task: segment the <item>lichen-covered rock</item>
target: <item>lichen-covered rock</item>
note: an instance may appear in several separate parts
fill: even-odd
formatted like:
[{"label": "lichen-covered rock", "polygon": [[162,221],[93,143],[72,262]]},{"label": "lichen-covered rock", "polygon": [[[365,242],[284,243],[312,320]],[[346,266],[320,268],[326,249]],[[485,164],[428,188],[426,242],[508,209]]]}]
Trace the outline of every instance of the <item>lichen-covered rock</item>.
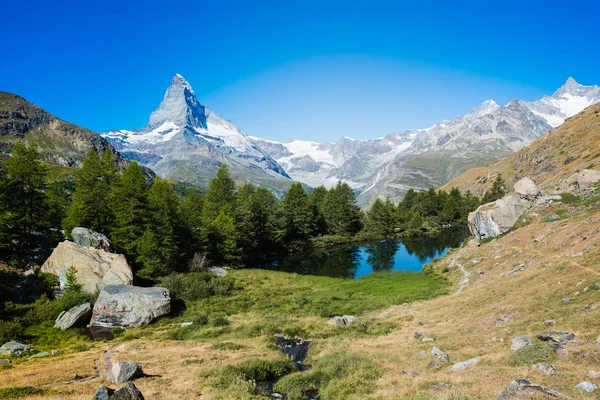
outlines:
[{"label": "lichen-covered rock", "polygon": [[142,393],[138,389],[132,382],[129,382],[119,389],[111,396],[110,400],[144,400]]},{"label": "lichen-covered rock", "polygon": [[575,339],[575,335],[573,333],[565,331],[549,331],[538,334],[537,337],[540,341],[548,342],[553,345],[558,346],[563,346],[567,344],[574,339]]},{"label": "lichen-covered rock", "polygon": [[104,287],[101,291],[92,312],[91,326],[112,327],[133,327],[147,325],[155,319],[170,312],[170,295],[168,289],[157,287],[152,287],[146,288],[133,286],[117,285],[110,285]]},{"label": "lichen-covered rock", "polygon": [[107,252],[111,252],[112,248],[111,244],[109,240],[104,234],[96,232],[90,229],[81,227],[77,227],[72,230],[71,235],[74,242],[80,246],[86,247],[90,247],[106,251]]},{"label": "lichen-covered rock", "polygon": [[551,376],[556,374],[556,369],[553,365],[544,363],[538,363],[533,365],[533,368],[543,374]]},{"label": "lichen-covered rock", "polygon": [[444,362],[450,362],[450,358],[448,354],[438,348],[434,346],[432,349],[432,355],[435,356],[437,361]]},{"label": "lichen-covered rock", "polygon": [[529,177],[524,177],[515,183],[513,187],[515,194],[524,199],[531,200],[538,196],[539,192],[535,183]]},{"label": "lichen-covered rock", "polygon": [[60,287],[64,288],[66,284],[66,277],[68,269],[73,265],[76,269],[76,274],[77,282],[82,285],[84,290],[92,293],[103,288],[105,285],[131,285],[133,281],[133,273],[124,256],[111,253],[91,247],[83,247],[69,241],[60,242],[51,255],[42,266],[42,272],[50,273],[58,276]]},{"label": "lichen-covered rock", "polygon": [[329,319],[329,323],[340,325],[355,326],[367,327],[366,326],[366,325],[356,317],[349,315],[345,315],[341,316],[336,316],[332,317]]},{"label": "lichen-covered rock", "polygon": [[592,393],[598,389],[597,385],[593,383],[588,381],[584,381],[575,386],[575,390],[577,390],[586,393]]},{"label": "lichen-covered rock", "polygon": [[92,307],[90,303],[85,303],[78,306],[74,307],[67,311],[62,311],[57,318],[54,326],[62,330],[66,330],[72,327],[86,325],[89,321],[91,317]]},{"label": "lichen-covered rock", "polygon": [[103,385],[101,385],[97,390],[97,391],[92,400],[110,400],[111,397],[114,392],[115,391]]},{"label": "lichen-covered rock", "polygon": [[508,400],[519,397],[523,395],[530,396],[541,396],[549,398],[568,399],[568,397],[552,389],[531,382],[527,380],[517,380],[511,382],[507,388],[501,393],[497,400]]},{"label": "lichen-covered rock", "polygon": [[112,365],[110,380],[115,383],[123,383],[144,376],[142,365],[130,362],[118,362]]},{"label": "lichen-covered rock", "polygon": [[478,363],[481,358],[482,357],[476,357],[465,361],[457,363],[451,366],[450,369],[455,371],[462,370],[463,370],[469,367]]},{"label": "lichen-covered rock", "polygon": [[9,341],[0,346],[0,355],[6,355],[6,356],[23,354],[32,351],[30,347],[16,341]]},{"label": "lichen-covered rock", "polygon": [[529,207],[530,203],[516,195],[510,195],[491,203],[480,206],[476,211],[469,213],[468,218],[468,227],[472,234],[478,239],[496,237],[512,228],[518,219]]},{"label": "lichen-covered rock", "polygon": [[512,339],[511,348],[511,352],[515,352],[524,347],[535,344],[535,343],[526,337],[517,337]]}]

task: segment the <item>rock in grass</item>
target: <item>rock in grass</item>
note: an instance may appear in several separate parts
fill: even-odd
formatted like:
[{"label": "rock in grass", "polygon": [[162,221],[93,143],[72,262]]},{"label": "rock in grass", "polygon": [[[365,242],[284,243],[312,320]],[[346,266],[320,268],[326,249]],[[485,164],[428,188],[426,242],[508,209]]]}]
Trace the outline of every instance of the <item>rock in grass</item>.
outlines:
[{"label": "rock in grass", "polygon": [[422,352],[418,352],[412,355],[412,358],[417,359],[426,359],[427,357],[427,353],[424,351],[420,351]]},{"label": "rock in grass", "polygon": [[517,337],[512,339],[511,347],[511,351],[514,352],[526,346],[532,345],[535,343],[526,337]]},{"label": "rock in grass", "polygon": [[89,321],[91,317],[92,312],[92,308],[91,304],[86,302],[78,306],[72,308],[67,311],[62,311],[57,318],[55,322],[55,327],[64,331],[72,327],[77,326],[86,325]]},{"label": "rock in grass", "polygon": [[365,328],[366,328],[366,325],[361,321],[357,317],[349,315],[344,315],[342,316],[335,316],[329,319],[329,323],[340,325],[351,326],[359,326]]},{"label": "rock in grass", "polygon": [[553,345],[558,346],[563,346],[575,339],[575,334],[565,331],[549,331],[538,334],[537,337],[540,341],[548,342]]},{"label": "rock in grass", "polygon": [[538,363],[533,365],[534,366],[532,367],[543,374],[551,376],[556,374],[556,369],[553,365],[544,363]]},{"label": "rock in grass", "polygon": [[419,339],[423,337],[423,333],[417,331],[413,333],[413,337],[416,339]]},{"label": "rock in grass", "polygon": [[134,379],[144,376],[142,365],[130,362],[119,362],[114,364],[113,364],[111,372],[112,375],[110,380],[116,383],[120,383],[127,382]]},{"label": "rock in grass", "polygon": [[589,369],[588,376],[591,378],[596,379],[600,378],[600,371],[590,370]]},{"label": "rock in grass", "polygon": [[41,352],[33,355],[28,358],[29,360],[37,358],[43,358],[48,356],[51,354],[48,352]]},{"label": "rock in grass", "polygon": [[539,395],[551,398],[568,399],[568,397],[552,389],[531,382],[527,380],[517,380],[511,382],[507,388],[501,393],[497,400],[507,400],[524,395],[534,396]]},{"label": "rock in grass", "polygon": [[10,364],[11,362],[11,360],[9,359],[0,359],[0,365],[6,364]]},{"label": "rock in grass", "polygon": [[423,337],[421,340],[421,342],[433,342],[436,340],[432,337]]},{"label": "rock in grass", "polygon": [[451,366],[450,369],[455,371],[462,370],[463,370],[469,367],[478,363],[481,358],[482,357],[477,357],[461,362],[457,363]]},{"label": "rock in grass", "polygon": [[111,327],[134,327],[147,325],[155,319],[170,312],[170,295],[168,289],[157,287],[141,287],[121,285],[110,285],[103,288],[93,308],[92,317],[90,324],[92,326]]},{"label": "rock in grass", "polygon": [[544,325],[547,326],[553,326],[557,323],[556,322],[555,320],[546,320],[545,322],[544,320]]},{"label": "rock in grass", "polygon": [[436,357],[436,361],[437,360],[441,362],[450,362],[450,358],[449,355],[438,348],[434,346],[432,349],[432,355]]},{"label": "rock in grass", "polygon": [[114,393],[110,398],[110,400],[145,400],[142,394],[136,386],[131,382],[129,382],[116,391]]},{"label": "rock in grass", "polygon": [[92,400],[110,400],[111,397],[114,392],[115,391],[103,385],[101,385],[97,390],[97,391]]},{"label": "rock in grass", "polygon": [[577,390],[586,393],[592,393],[598,389],[597,385],[588,381],[584,381],[575,386],[575,390]]},{"label": "rock in grass", "polygon": [[6,356],[23,354],[31,351],[31,348],[23,344],[16,341],[9,341],[0,346],[0,355],[6,355]]}]

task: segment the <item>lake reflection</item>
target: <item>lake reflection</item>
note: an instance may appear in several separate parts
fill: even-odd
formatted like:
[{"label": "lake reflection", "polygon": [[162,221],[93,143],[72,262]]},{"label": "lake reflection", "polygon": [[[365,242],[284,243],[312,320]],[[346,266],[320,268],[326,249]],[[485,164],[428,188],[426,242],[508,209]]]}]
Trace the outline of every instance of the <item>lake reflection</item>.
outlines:
[{"label": "lake reflection", "polygon": [[433,238],[422,238],[407,240],[386,240],[356,245],[349,245],[337,247],[325,251],[298,253],[278,260],[260,268],[296,273],[354,279],[377,272],[393,270],[419,272],[423,266],[435,258],[444,255],[450,248],[458,247],[467,236],[468,232],[464,230],[449,230],[439,237]]}]

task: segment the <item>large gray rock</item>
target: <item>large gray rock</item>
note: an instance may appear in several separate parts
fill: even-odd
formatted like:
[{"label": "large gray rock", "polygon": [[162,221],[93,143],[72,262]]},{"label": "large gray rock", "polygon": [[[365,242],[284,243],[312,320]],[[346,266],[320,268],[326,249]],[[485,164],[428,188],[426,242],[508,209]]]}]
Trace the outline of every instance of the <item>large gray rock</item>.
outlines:
[{"label": "large gray rock", "polygon": [[57,318],[54,326],[64,331],[72,327],[77,326],[87,325],[91,317],[92,308],[91,304],[87,302],[78,306],[74,307],[67,311],[62,311]]},{"label": "large gray rock", "polygon": [[144,376],[143,370],[141,365],[136,363],[128,362],[118,362],[112,365],[110,380],[115,383],[123,383]]},{"label": "large gray rock", "polygon": [[524,347],[535,344],[535,343],[526,337],[517,337],[512,339],[511,348],[511,352],[515,352]]},{"label": "large gray rock", "polygon": [[28,352],[32,349],[28,346],[23,344],[16,341],[9,341],[0,346],[0,355],[6,355],[6,356],[23,354]]},{"label": "large gray rock", "polygon": [[114,392],[115,391],[103,385],[101,385],[97,390],[97,391],[92,400],[110,400],[111,397]]},{"label": "large gray rock", "polygon": [[132,382],[129,382],[119,389],[111,396],[110,400],[144,400],[142,393],[138,389]]},{"label": "large gray rock", "polygon": [[104,234],[96,232],[90,229],[81,227],[77,227],[72,230],[71,235],[74,242],[80,246],[86,247],[90,247],[106,251],[107,252],[111,252],[112,248],[109,240]]},{"label": "large gray rock", "polygon": [[511,382],[507,388],[501,393],[497,400],[507,400],[515,398],[519,398],[524,395],[527,396],[541,396],[547,398],[569,399],[568,397],[552,389],[531,382],[527,380],[517,380]]},{"label": "large gray rock", "polygon": [[577,183],[580,189],[585,189],[590,188],[600,181],[600,171],[589,169],[584,169],[579,173],[577,175]]},{"label": "large gray rock", "polygon": [[101,291],[93,309],[90,326],[115,327],[133,327],[147,325],[155,319],[170,312],[170,295],[168,289],[157,287],[152,287],[146,288],[133,286],[117,285],[110,285],[104,287]]},{"label": "large gray rock", "polygon": [[531,200],[538,196],[539,192],[535,183],[529,177],[524,177],[515,183],[513,187],[515,194],[524,199]]},{"label": "large gray rock", "polygon": [[540,341],[548,342],[552,345],[559,346],[563,346],[567,344],[575,338],[575,334],[565,331],[549,331],[538,334],[537,337]]},{"label": "large gray rock", "polygon": [[493,202],[481,206],[475,211],[468,214],[468,227],[472,234],[478,239],[496,237],[512,228],[518,219],[529,207],[530,203],[516,195],[510,195]]},{"label": "large gray rock", "polygon": [[50,356],[50,353],[48,352],[40,352],[33,355],[28,358],[29,360],[38,358],[42,358]]},{"label": "large gray rock", "polygon": [[329,323],[333,324],[351,326],[357,326],[366,327],[366,326],[361,320],[356,317],[349,315],[344,315],[342,316],[336,316],[332,317],[329,319]]},{"label": "large gray rock", "polygon": [[481,357],[476,357],[462,362],[457,363],[451,366],[450,369],[455,371],[467,369],[470,366],[474,365],[480,361]]},{"label": "large gray rock", "polygon": [[111,253],[91,247],[83,247],[69,241],[63,241],[56,247],[51,255],[42,266],[42,272],[50,273],[58,276],[60,287],[64,288],[66,284],[66,277],[68,269],[73,266],[77,269],[76,276],[77,282],[83,286],[83,289],[89,292],[94,292],[101,289],[107,285],[131,285],[133,281],[133,273],[124,256]]}]

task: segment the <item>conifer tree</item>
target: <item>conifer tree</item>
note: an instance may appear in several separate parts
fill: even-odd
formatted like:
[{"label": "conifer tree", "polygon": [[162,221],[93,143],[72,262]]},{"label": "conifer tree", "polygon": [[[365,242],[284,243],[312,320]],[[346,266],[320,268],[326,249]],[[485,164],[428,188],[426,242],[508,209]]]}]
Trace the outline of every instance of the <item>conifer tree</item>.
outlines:
[{"label": "conifer tree", "polygon": [[210,227],[212,243],[214,243],[216,250],[213,254],[213,259],[222,264],[229,267],[236,268],[242,266],[242,249],[237,244],[238,235],[233,217],[228,214],[225,209],[222,209],[219,214]]},{"label": "conifer tree", "polygon": [[203,210],[203,215],[206,222],[213,221],[220,214],[221,210],[225,209],[226,213],[232,215],[235,201],[235,191],[236,185],[230,175],[229,170],[224,163],[219,169],[215,178],[211,180],[207,191],[204,197]]},{"label": "conifer tree", "polygon": [[317,233],[322,234],[327,234],[327,227],[324,212],[325,197],[326,197],[328,190],[322,185],[317,187],[311,192],[310,196],[310,200],[313,207],[315,211],[317,216],[316,220],[317,226]]},{"label": "conifer tree", "polygon": [[395,231],[397,222],[396,213],[396,208],[391,199],[387,198],[385,202],[378,198],[377,198],[367,213],[366,220],[366,226],[369,231],[383,238],[391,238],[395,235]]},{"label": "conifer tree", "polygon": [[286,194],[283,201],[283,211],[286,227],[288,237],[295,239],[307,239],[316,232],[316,215],[308,196],[299,182],[294,182]]},{"label": "conifer tree", "polygon": [[486,192],[483,198],[483,204],[487,203],[492,202],[501,198],[506,195],[506,185],[504,180],[501,174],[499,174],[494,181],[490,190]]},{"label": "conifer tree", "polygon": [[100,158],[93,147],[88,153],[83,165],[76,178],[76,188],[71,205],[67,211],[67,216],[62,225],[68,237],[75,226],[83,226],[109,235],[113,217],[112,201],[113,187],[117,178],[117,168],[113,154],[107,149]]},{"label": "conifer tree", "polygon": [[14,237],[18,242],[21,249],[30,248],[32,243],[34,232],[45,232],[48,227],[47,208],[47,199],[44,192],[46,185],[47,168],[41,162],[37,146],[34,142],[28,146],[20,140],[15,144],[10,157],[6,162],[6,192],[4,196],[7,208],[8,225],[12,227]]},{"label": "conifer tree", "polygon": [[324,201],[324,214],[329,233],[340,234],[338,235],[349,234],[356,234],[362,227],[362,223],[363,213],[356,204],[355,196],[354,192],[349,185],[340,181],[336,186],[328,191]]},{"label": "conifer tree", "polygon": [[180,212],[181,220],[185,231],[184,233],[183,244],[187,251],[186,251],[188,258],[192,256],[196,253],[201,252],[204,241],[204,236],[205,232],[203,229],[204,226],[202,217],[203,209],[203,198],[197,190],[190,190],[181,203]]},{"label": "conifer tree", "polygon": [[114,218],[114,222],[111,233],[111,241],[116,248],[122,251],[132,260],[137,259],[137,241],[144,234],[147,223],[148,215],[148,206],[147,202],[148,188],[148,183],[138,163],[134,161],[125,167],[114,188],[113,202]]}]

